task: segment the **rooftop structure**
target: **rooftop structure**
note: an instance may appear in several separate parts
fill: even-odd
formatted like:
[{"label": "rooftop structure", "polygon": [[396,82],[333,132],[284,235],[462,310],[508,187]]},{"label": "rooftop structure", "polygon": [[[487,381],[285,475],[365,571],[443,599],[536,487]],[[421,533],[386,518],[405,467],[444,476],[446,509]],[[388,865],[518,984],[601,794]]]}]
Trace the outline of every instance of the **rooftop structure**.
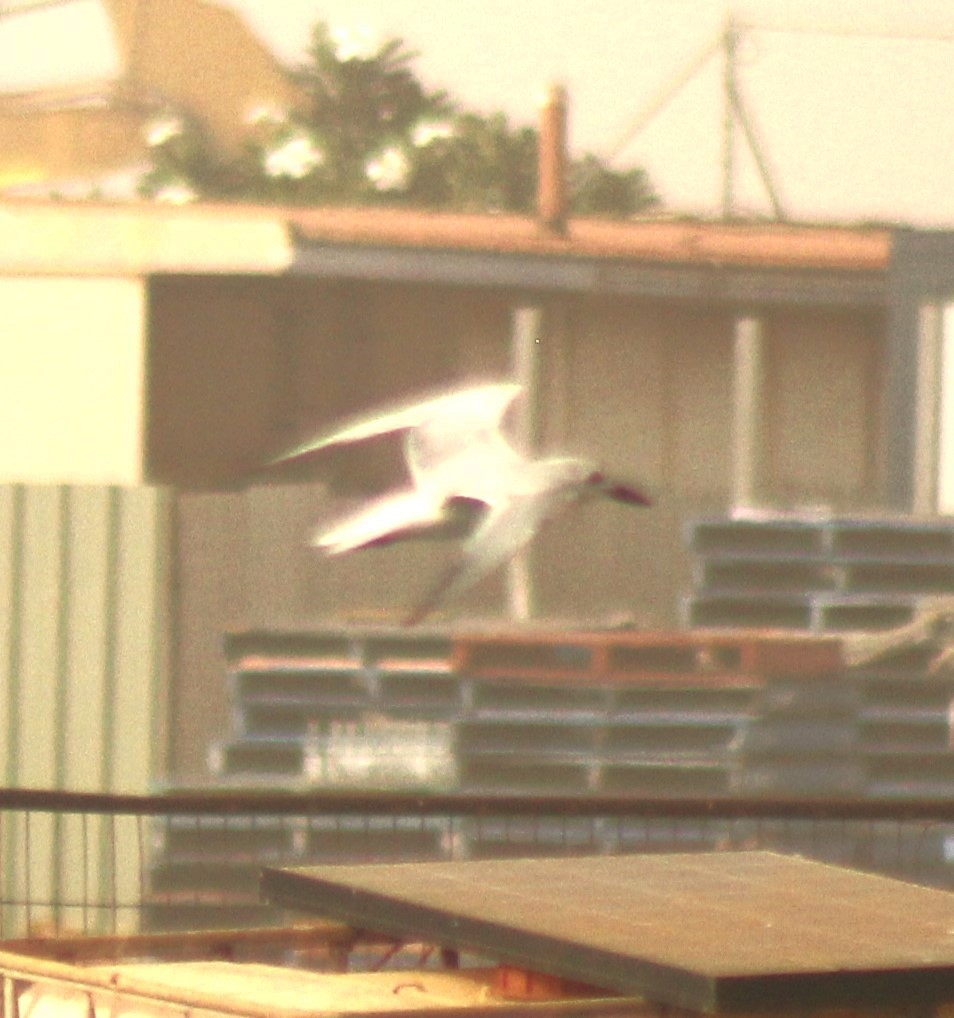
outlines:
[{"label": "rooftop structure", "polygon": [[[280,109],[292,108],[303,99],[286,72],[231,8],[208,0],[52,0],[46,3],[17,6],[0,13],[0,187],[36,193],[55,193],[87,198],[90,194],[135,194],[130,182],[147,155],[146,125],[158,114],[171,111],[200,121],[215,151],[232,154],[240,148],[250,112],[264,104]],[[72,42],[80,37],[91,42],[81,50]]]}]

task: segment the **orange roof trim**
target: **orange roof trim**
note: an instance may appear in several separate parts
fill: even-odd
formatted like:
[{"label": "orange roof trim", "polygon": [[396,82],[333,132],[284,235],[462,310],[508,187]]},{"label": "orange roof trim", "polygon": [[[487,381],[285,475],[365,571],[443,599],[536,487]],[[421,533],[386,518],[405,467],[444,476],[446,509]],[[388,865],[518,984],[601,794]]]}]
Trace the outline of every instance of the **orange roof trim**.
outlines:
[{"label": "orange roof trim", "polygon": [[529,216],[426,212],[402,209],[320,207],[311,208],[206,202],[174,207],[158,203],[60,202],[30,197],[0,200],[1,210],[55,214],[80,221],[90,216],[108,223],[117,216],[171,224],[263,220],[292,233],[291,242],[384,248],[601,259],[634,263],[685,264],[766,269],[882,273],[889,267],[892,244],[891,229],[775,224],[728,224],[715,222],[647,220],[626,222],[580,218],[570,220],[565,233],[554,233]]},{"label": "orange roof trim", "polygon": [[578,218],[571,220],[565,234],[550,232],[533,218],[504,215],[437,213],[404,210],[320,208],[285,211],[289,222],[302,241],[523,254],[555,255],[675,263],[879,272],[886,270],[890,259],[891,235],[889,229],[674,221],[614,221]]}]

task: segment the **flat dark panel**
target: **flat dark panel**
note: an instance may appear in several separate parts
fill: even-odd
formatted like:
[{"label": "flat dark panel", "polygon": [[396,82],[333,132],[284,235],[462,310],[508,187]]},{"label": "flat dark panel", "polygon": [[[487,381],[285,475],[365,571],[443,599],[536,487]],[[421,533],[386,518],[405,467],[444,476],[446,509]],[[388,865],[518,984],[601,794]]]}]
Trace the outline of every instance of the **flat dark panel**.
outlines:
[{"label": "flat dark panel", "polygon": [[262,891],[269,900],[282,906],[348,922],[355,927],[475,949],[497,959],[658,1002],[705,1011],[908,1004],[954,999],[954,895],[889,879],[766,852],[505,860],[264,870]]}]

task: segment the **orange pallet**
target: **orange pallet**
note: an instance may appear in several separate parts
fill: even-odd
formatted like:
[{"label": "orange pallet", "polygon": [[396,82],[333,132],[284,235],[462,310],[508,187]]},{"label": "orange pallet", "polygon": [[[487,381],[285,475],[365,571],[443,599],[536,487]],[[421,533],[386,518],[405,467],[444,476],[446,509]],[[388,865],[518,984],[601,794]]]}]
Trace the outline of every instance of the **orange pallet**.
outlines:
[{"label": "orange pallet", "polygon": [[554,682],[693,684],[704,678],[704,685],[745,685],[765,676],[819,676],[841,671],[845,665],[839,637],[756,630],[667,631],[482,633],[458,636],[452,640],[452,670],[458,674],[481,679],[515,679]]}]

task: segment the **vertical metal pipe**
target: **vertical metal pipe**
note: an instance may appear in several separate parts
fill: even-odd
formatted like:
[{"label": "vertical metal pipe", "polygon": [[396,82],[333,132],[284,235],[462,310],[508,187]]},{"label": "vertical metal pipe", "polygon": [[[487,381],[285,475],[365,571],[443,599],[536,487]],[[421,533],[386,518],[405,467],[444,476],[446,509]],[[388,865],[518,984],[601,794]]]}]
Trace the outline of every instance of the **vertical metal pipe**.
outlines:
[{"label": "vertical metal pipe", "polygon": [[32,854],[31,845],[31,825],[32,811],[28,808],[22,812],[23,822],[23,843],[22,850],[23,884],[23,904],[25,919],[25,936],[32,936],[34,932],[34,927],[32,910],[33,906],[33,891],[31,867]]},{"label": "vertical metal pipe", "polygon": [[724,106],[723,143],[722,218],[728,219],[732,218],[734,207],[735,146],[735,121],[736,111],[733,97],[736,93],[736,64],[738,39],[736,27],[731,18],[726,23],[723,38],[723,54],[724,58],[723,77],[723,102]]},{"label": "vertical metal pipe", "polygon": [[116,824],[117,818],[115,813],[109,813],[104,817],[109,848],[109,864],[108,868],[110,880],[109,887],[108,909],[110,920],[110,933],[115,936],[118,931],[118,856],[117,833]]},{"label": "vertical metal pipe", "polygon": [[541,107],[538,162],[538,214],[543,225],[555,232],[564,232],[567,224],[568,200],[567,165],[567,97],[565,87],[551,84]]},{"label": "vertical metal pipe", "polygon": [[135,839],[138,895],[135,904],[135,911],[132,921],[132,928],[137,932],[142,932],[145,925],[146,896],[149,892],[148,856],[146,850],[146,833],[144,829],[147,819],[142,813],[136,813],[135,818]]},{"label": "vertical metal pipe", "polygon": [[103,620],[104,645],[103,652],[102,713],[102,737],[100,767],[100,791],[112,790],[114,786],[115,727],[114,723],[117,682],[117,659],[119,619],[121,493],[119,487],[110,487],[107,492],[107,499],[105,585],[104,591]]},{"label": "vertical metal pipe", "polygon": [[[57,540],[59,557],[57,583],[56,656],[53,713],[53,758],[54,786],[59,790],[66,786],[66,773],[67,713],[69,686],[70,603],[72,578],[70,565],[71,553],[70,543],[71,489],[67,484],[58,486],[57,527]],[[54,928],[60,930],[62,914],[63,868],[67,861],[63,848],[63,813],[58,811],[53,814],[52,838],[54,847],[51,863],[51,894]]]},{"label": "vertical metal pipe", "polygon": [[66,722],[69,679],[69,630],[71,585],[72,583],[70,537],[71,494],[69,485],[58,485],[57,527],[58,557],[58,597],[56,627],[56,668],[53,710],[54,714],[54,784],[57,789],[65,787],[66,751]]},{"label": "vertical metal pipe", "polygon": [[175,628],[177,623],[174,601],[172,559],[175,535],[173,528],[174,496],[170,489],[156,490],[155,542],[153,546],[153,566],[154,570],[152,643],[150,676],[151,728],[151,752],[149,760],[150,780],[170,772],[171,747],[168,735],[173,706],[168,676],[171,672],[172,650],[176,644]]},{"label": "vertical metal pipe", "polygon": [[734,328],[733,447],[732,504],[738,508],[757,504],[760,494],[760,468],[762,456],[763,390],[764,360],[762,326],[760,319],[753,317],[741,317],[736,320]]},{"label": "vertical metal pipe", "polygon": [[6,759],[4,763],[4,779],[7,787],[14,787],[18,784],[20,748],[22,640],[23,581],[26,501],[26,487],[22,484],[11,485],[10,572],[8,588],[4,593],[6,600],[9,620],[8,631],[8,654],[9,670],[6,692]]},{"label": "vertical metal pipe", "polygon": [[[115,704],[117,689],[120,612],[119,605],[121,583],[119,573],[121,565],[121,490],[117,487],[110,487],[107,492],[105,587],[103,610],[103,629],[104,633],[100,762],[100,791],[115,790]],[[96,862],[97,868],[98,902],[110,901],[110,891],[114,884],[114,878],[111,868],[115,847],[112,843],[112,833],[107,822],[100,820],[99,825],[99,844]],[[101,933],[104,929],[101,916],[97,928]]]},{"label": "vertical metal pipe", "polygon": [[2,976],[3,984],[3,1018],[18,1018],[19,1014],[19,1005],[16,980],[11,976],[6,974]]},{"label": "vertical metal pipe", "polygon": [[[21,734],[21,684],[22,650],[23,576],[26,500],[26,486],[21,484],[11,485],[10,529],[8,536],[10,544],[10,571],[8,589],[3,592],[8,613],[8,676],[5,694],[6,722],[6,759],[4,763],[4,779],[7,787],[12,788],[18,786]],[[3,888],[8,890],[9,904],[0,904],[0,908],[10,920],[0,922],[7,935],[16,935],[17,919],[15,900],[18,861],[21,857],[16,842],[17,818],[11,813],[0,829]]]},{"label": "vertical metal pipe", "polygon": [[81,815],[82,872],[82,884],[83,888],[81,904],[81,927],[83,934],[91,933],[89,922],[90,896],[90,858],[91,838],[89,828],[90,813],[84,811]]}]

